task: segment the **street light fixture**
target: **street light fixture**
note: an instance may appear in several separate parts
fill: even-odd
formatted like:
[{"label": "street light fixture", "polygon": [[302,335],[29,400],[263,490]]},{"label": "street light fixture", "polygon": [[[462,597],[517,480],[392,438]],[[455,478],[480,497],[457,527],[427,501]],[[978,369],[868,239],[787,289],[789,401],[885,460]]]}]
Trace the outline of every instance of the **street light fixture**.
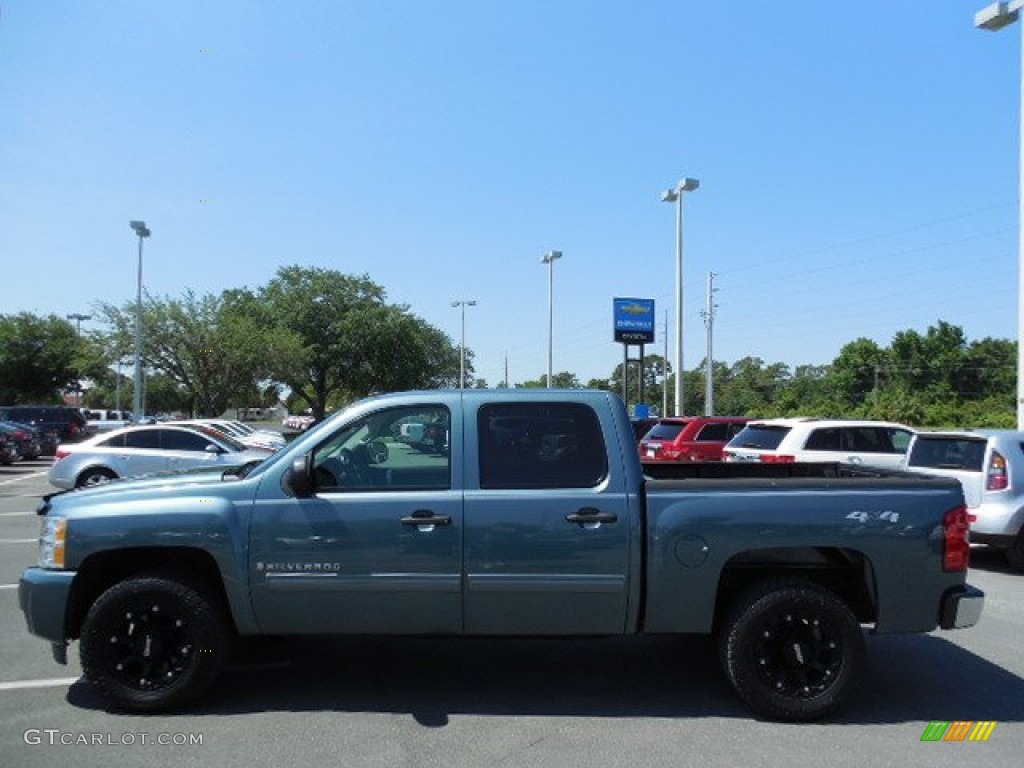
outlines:
[{"label": "street light fixture", "polygon": [[[76,321],[76,347],[80,347],[80,340],[81,322],[90,320],[93,316],[77,313],[66,315],[66,319]],[[76,369],[76,377],[75,400],[76,407],[81,407],[81,382]]]},{"label": "street light fixture", "polygon": [[676,264],[675,297],[676,310],[675,315],[675,385],[674,389],[675,401],[675,416],[682,416],[684,412],[683,404],[683,248],[682,210],[683,206],[683,193],[696,190],[699,186],[699,180],[691,178],[683,177],[676,186],[663,192],[661,197],[662,202],[676,203]]},{"label": "street light fixture", "polygon": [[144,404],[142,362],[142,276],[143,254],[143,239],[148,237],[152,234],[143,221],[132,220],[129,225],[135,232],[138,238],[138,260],[136,310],[134,338],[135,369],[134,374],[133,409],[133,418],[137,423],[144,418]]},{"label": "street light fixture", "polygon": [[[1017,353],[1017,430],[1024,430],[1024,122],[1020,123],[1018,183],[1019,224],[1018,229],[1018,310]],[[974,24],[978,28],[994,31],[999,30],[1018,20],[1024,0],[1015,0],[1011,2],[996,2],[975,13]],[[1022,25],[1020,86],[1021,90],[1021,119],[1024,120],[1024,25]]]},{"label": "street light fixture", "polygon": [[553,372],[553,272],[554,262],[562,257],[562,252],[553,250],[542,256],[541,263],[548,265],[549,276],[548,307],[548,350],[547,373],[547,388],[552,388]]},{"label": "street light fixture", "polygon": [[474,300],[458,300],[450,302],[452,307],[461,307],[461,330],[460,353],[460,364],[459,387],[460,390],[465,388],[465,310],[466,306],[476,306],[477,302]]}]

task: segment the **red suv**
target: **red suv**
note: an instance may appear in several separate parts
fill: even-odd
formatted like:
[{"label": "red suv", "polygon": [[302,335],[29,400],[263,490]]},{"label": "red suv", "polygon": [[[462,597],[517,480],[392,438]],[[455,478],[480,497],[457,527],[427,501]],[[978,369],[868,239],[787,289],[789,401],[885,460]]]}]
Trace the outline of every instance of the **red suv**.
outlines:
[{"label": "red suv", "polygon": [[662,418],[639,442],[639,451],[642,461],[651,462],[722,461],[722,448],[751,420],[743,417],[686,417]]}]

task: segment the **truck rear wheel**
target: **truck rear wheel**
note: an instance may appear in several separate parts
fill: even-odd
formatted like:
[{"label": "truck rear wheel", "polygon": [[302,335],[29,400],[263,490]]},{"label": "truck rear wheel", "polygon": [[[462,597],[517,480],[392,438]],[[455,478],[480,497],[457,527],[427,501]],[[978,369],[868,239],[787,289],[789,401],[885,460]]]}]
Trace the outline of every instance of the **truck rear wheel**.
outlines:
[{"label": "truck rear wheel", "polygon": [[101,595],[91,607],[84,622],[80,642],[82,667],[88,680],[119,707],[131,712],[154,712],[176,708],[193,700],[206,691],[216,679],[229,652],[230,635],[218,601],[210,597],[204,588],[186,583],[168,575],[151,574],[131,578],[114,585]]},{"label": "truck rear wheel", "polygon": [[796,721],[817,719],[835,710],[851,695],[860,677],[864,656],[864,638],[859,624],[850,609],[832,593],[811,583],[795,580],[782,580],[763,583],[739,599],[724,625],[719,638],[721,660],[727,676],[734,688],[755,713],[770,719]]}]

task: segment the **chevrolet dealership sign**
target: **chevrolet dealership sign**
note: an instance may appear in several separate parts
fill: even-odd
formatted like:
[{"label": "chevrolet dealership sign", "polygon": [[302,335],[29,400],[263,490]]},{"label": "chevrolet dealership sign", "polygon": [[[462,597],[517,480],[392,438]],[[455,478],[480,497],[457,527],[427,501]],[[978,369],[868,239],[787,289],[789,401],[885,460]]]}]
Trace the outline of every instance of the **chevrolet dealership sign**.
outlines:
[{"label": "chevrolet dealership sign", "polygon": [[614,318],[614,337],[615,341],[627,344],[645,344],[654,342],[655,302],[651,299],[623,298],[613,298]]}]

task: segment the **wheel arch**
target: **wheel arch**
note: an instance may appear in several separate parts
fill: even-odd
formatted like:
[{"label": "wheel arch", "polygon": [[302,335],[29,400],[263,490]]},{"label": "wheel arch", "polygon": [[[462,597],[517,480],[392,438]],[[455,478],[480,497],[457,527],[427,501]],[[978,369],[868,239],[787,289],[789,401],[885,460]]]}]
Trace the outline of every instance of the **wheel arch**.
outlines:
[{"label": "wheel arch", "polygon": [[114,469],[106,464],[98,463],[94,463],[79,469],[74,476],[74,488],[81,487],[81,479],[89,473],[98,471],[111,476],[111,479],[120,479],[122,476]]},{"label": "wheel arch", "polygon": [[817,585],[832,593],[846,604],[860,623],[868,625],[877,621],[878,611],[875,572],[870,560],[864,553],[851,548],[802,546],[758,549],[739,552],[727,561],[720,572],[715,604],[714,629],[716,634],[723,620],[736,600],[762,581],[784,579],[800,579]]},{"label": "wheel arch", "polygon": [[234,623],[221,572],[214,558],[207,552],[195,548],[143,547],[103,552],[91,555],[83,561],[76,574],[69,599],[66,625],[68,638],[74,639],[79,637],[84,620],[90,608],[100,595],[115,584],[138,574],[157,571],[166,573],[187,583],[201,585],[210,590],[212,596],[220,602],[225,618]]}]

